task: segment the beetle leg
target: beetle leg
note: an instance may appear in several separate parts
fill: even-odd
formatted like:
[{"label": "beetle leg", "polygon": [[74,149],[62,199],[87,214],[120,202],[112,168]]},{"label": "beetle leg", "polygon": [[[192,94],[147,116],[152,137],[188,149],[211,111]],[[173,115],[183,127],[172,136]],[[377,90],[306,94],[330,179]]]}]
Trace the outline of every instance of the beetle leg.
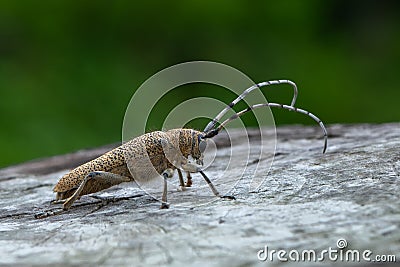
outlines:
[{"label": "beetle leg", "polygon": [[56,195],[56,199],[51,201],[50,204],[61,204],[65,202],[64,196],[64,192],[57,192]]},{"label": "beetle leg", "polygon": [[[70,197],[64,202],[63,207],[64,210],[68,210],[76,199],[77,199],[86,192],[88,191],[91,193],[97,192],[103,190],[112,186],[117,185],[123,182],[129,182],[134,179],[127,177],[112,173],[108,172],[99,171],[95,171],[90,173],[86,176],[72,196]],[[89,185],[88,182],[92,180],[94,181]],[[87,187],[90,186],[90,188]]]},{"label": "beetle leg", "polygon": [[199,172],[207,183],[211,189],[215,196],[222,198],[233,199],[236,197],[228,195],[221,196],[220,194],[211,181],[201,169],[200,167],[195,164],[191,163],[185,163],[187,164],[182,164],[182,169],[186,171],[187,172],[191,172],[191,173],[195,172]]},{"label": "beetle leg", "polygon": [[204,179],[207,183],[211,189],[215,196],[220,197],[222,196],[220,194],[211,181],[205,174],[204,172],[200,170],[201,171],[199,171],[201,175],[202,175]]},{"label": "beetle leg", "polygon": [[192,178],[190,172],[186,172],[186,177],[187,179],[185,184],[183,176],[182,173],[182,172],[179,168],[178,170],[177,168],[178,172],[180,186],[180,190],[182,191],[186,190],[186,187],[191,187],[192,185]]},{"label": "beetle leg", "polygon": [[179,180],[180,186],[180,188],[183,192],[185,189],[185,185],[182,173],[180,169],[177,169],[178,173]]},{"label": "beetle leg", "polygon": [[67,200],[65,199],[55,199],[57,200],[53,200],[49,203],[52,204],[62,204]]},{"label": "beetle leg", "polygon": [[190,172],[186,172],[187,176],[186,188],[187,187],[191,187],[192,185],[192,178]]},{"label": "beetle leg", "polygon": [[164,185],[162,197],[162,203],[160,209],[167,209],[169,208],[169,204],[167,202],[167,179],[172,177],[173,175],[173,170],[169,168],[162,173],[162,174],[164,181]]}]

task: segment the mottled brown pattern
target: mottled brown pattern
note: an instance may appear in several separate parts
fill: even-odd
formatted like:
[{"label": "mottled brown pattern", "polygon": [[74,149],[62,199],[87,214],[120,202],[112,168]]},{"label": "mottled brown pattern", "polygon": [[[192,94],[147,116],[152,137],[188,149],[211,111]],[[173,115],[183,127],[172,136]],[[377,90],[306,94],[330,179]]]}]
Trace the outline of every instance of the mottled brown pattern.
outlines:
[{"label": "mottled brown pattern", "polygon": [[[194,158],[200,158],[201,154],[198,148],[198,136],[203,133],[190,129],[174,129],[166,132],[158,131],[148,133],[135,138],[108,152],[101,156],[78,167],[63,176],[52,190],[58,193],[57,199],[65,199],[72,195],[75,190],[89,173],[96,171],[105,171],[132,178],[136,180],[150,180],[168,168],[177,169],[166,157],[163,148],[163,140],[170,145],[172,151],[180,151],[182,155],[174,155],[170,160],[178,162],[186,160],[190,154]],[[100,191],[111,186],[105,182],[100,182],[94,179],[88,181],[80,195],[84,195]],[[193,146],[191,142],[195,142]]]},{"label": "mottled brown pattern", "polygon": [[80,166],[79,166],[63,176],[53,189],[54,192],[64,192],[79,186],[82,181],[90,172],[97,171],[111,171],[111,170],[121,166],[126,165],[122,145],[106,153],[99,157]]}]

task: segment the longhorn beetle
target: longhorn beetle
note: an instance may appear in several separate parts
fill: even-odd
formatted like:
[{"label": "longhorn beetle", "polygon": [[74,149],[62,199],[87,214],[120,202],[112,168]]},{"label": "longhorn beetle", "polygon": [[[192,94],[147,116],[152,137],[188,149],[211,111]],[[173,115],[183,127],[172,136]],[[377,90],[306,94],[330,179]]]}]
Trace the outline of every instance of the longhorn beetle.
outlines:
[{"label": "longhorn beetle", "polygon": [[[110,151],[74,169],[63,176],[55,186],[53,190],[57,194],[54,203],[63,203],[63,210],[69,209],[76,199],[84,195],[100,191],[123,182],[140,181],[146,181],[161,175],[164,179],[161,208],[168,208],[167,197],[167,179],[173,176],[175,168],[178,173],[180,185],[183,189],[192,185],[191,173],[200,173],[210,187],[214,195],[221,198],[236,199],[232,196],[222,196],[217,190],[202,169],[204,152],[206,147],[206,140],[215,136],[230,122],[251,111],[263,107],[275,107],[308,115],[319,124],[323,131],[324,137],[324,143],[323,154],[327,147],[327,132],[322,121],[312,113],[294,106],[297,98],[298,91],[295,83],[288,80],[274,80],[256,84],[247,89],[218,114],[206,127],[203,132],[191,129],[173,129],[165,132],[159,131],[147,133],[133,139]],[[295,91],[290,105],[274,103],[263,103],[253,105],[235,114],[216,126],[225,113],[232,108],[250,92],[256,89],[275,84],[290,84]],[[142,164],[145,158],[150,159],[151,165]],[[185,185],[182,171],[186,172],[187,180]],[[197,163],[191,162],[187,159],[190,155]]]}]

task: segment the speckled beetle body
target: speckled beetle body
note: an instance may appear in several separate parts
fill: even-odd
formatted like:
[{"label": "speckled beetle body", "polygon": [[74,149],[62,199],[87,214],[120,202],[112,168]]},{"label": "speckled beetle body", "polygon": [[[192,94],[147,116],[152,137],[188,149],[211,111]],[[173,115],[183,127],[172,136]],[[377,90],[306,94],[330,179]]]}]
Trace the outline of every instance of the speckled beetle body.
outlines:
[{"label": "speckled beetle body", "polygon": [[[228,123],[257,108],[270,107],[280,108],[304,114],[310,117],[318,123],[323,130],[325,140],[323,154],[327,147],[327,132],[321,120],[308,111],[294,107],[297,96],[297,86],[289,80],[275,80],[256,84],[247,89],[216,116],[206,127],[203,132],[191,129],[173,129],[165,132],[157,131],[144,134],[129,141],[97,158],[74,169],[61,178],[54,188],[56,195],[56,203],[62,201],[64,210],[69,209],[76,199],[81,196],[100,191],[123,182],[140,181],[146,181],[158,176],[164,177],[164,187],[161,208],[168,208],[167,199],[167,179],[173,176],[174,170],[178,171],[180,185],[182,189],[192,185],[191,173],[200,173],[208,184],[215,196],[234,200],[234,196],[221,196],[212,183],[202,170],[203,158],[203,153],[206,147],[206,139],[216,136]],[[264,103],[253,105],[235,114],[216,126],[219,121],[227,111],[231,109],[251,91],[266,86],[283,83],[290,84],[294,89],[294,95],[290,106],[276,103]],[[187,172],[187,183],[184,182],[182,171]],[[190,155],[196,162],[188,161]]]},{"label": "speckled beetle body", "polygon": [[[68,209],[76,199],[81,196],[100,191],[123,182],[140,181],[149,180],[160,174],[166,178],[168,178],[173,175],[173,171],[178,168],[180,180],[180,186],[183,188],[191,185],[191,172],[198,172],[200,166],[188,162],[189,155],[201,165],[203,157],[201,147],[205,141],[201,138],[205,133],[190,129],[175,129],[164,132],[160,131],[150,132],[135,138],[108,152],[74,169],[63,176],[53,189],[56,194],[56,201],[61,202],[65,200],[64,205],[64,209]],[[181,170],[186,171],[188,175],[186,184],[184,183]],[[166,197],[163,196],[163,208],[167,208]],[[146,159],[150,161],[151,165],[145,163]]]}]

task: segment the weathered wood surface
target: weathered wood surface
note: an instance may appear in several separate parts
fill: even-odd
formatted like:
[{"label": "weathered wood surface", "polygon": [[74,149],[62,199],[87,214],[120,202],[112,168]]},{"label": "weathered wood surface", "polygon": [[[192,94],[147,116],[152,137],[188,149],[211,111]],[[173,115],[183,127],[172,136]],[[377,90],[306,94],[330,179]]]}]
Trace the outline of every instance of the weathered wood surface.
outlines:
[{"label": "weathered wood surface", "polygon": [[[258,167],[265,179],[258,191],[249,191],[245,184],[248,177],[244,175],[232,192],[238,200],[232,201],[218,200],[199,206],[199,198],[194,194],[195,188],[184,192],[178,192],[172,186],[170,194],[170,210],[159,210],[159,203],[144,193],[135,184],[124,184],[90,196],[83,197],[68,212],[43,219],[35,219],[33,215],[60,207],[48,204],[53,198],[52,188],[63,173],[74,166],[108,150],[113,146],[92,150],[88,150],[14,166],[0,170],[0,265],[65,265],[170,266],[229,266],[265,265],[271,262],[259,262],[256,253],[266,245],[271,249],[313,249],[319,251],[331,247],[335,249],[338,238],[346,238],[349,248],[362,250],[369,249],[375,254],[395,254],[400,261],[400,123],[376,125],[331,125],[328,129],[330,136],[328,149],[326,155],[321,154],[320,128],[314,127],[292,126],[278,128],[277,155],[268,174],[268,160],[255,158],[250,153],[248,168],[249,172],[260,162]],[[215,140],[219,148],[215,162],[206,170],[211,178],[218,175],[227,163],[229,150],[225,136],[221,135]],[[212,200],[211,194],[199,175],[194,175],[194,187],[204,186],[199,192]],[[233,151],[242,154],[246,145],[238,133],[234,138]],[[231,182],[235,180],[235,167],[230,173]],[[225,187],[220,180],[215,183],[218,188]],[[265,133],[273,136],[273,131],[266,128]],[[333,264],[327,259],[319,264]],[[237,164],[238,170],[244,166]],[[274,264],[282,264],[275,259]]]}]

